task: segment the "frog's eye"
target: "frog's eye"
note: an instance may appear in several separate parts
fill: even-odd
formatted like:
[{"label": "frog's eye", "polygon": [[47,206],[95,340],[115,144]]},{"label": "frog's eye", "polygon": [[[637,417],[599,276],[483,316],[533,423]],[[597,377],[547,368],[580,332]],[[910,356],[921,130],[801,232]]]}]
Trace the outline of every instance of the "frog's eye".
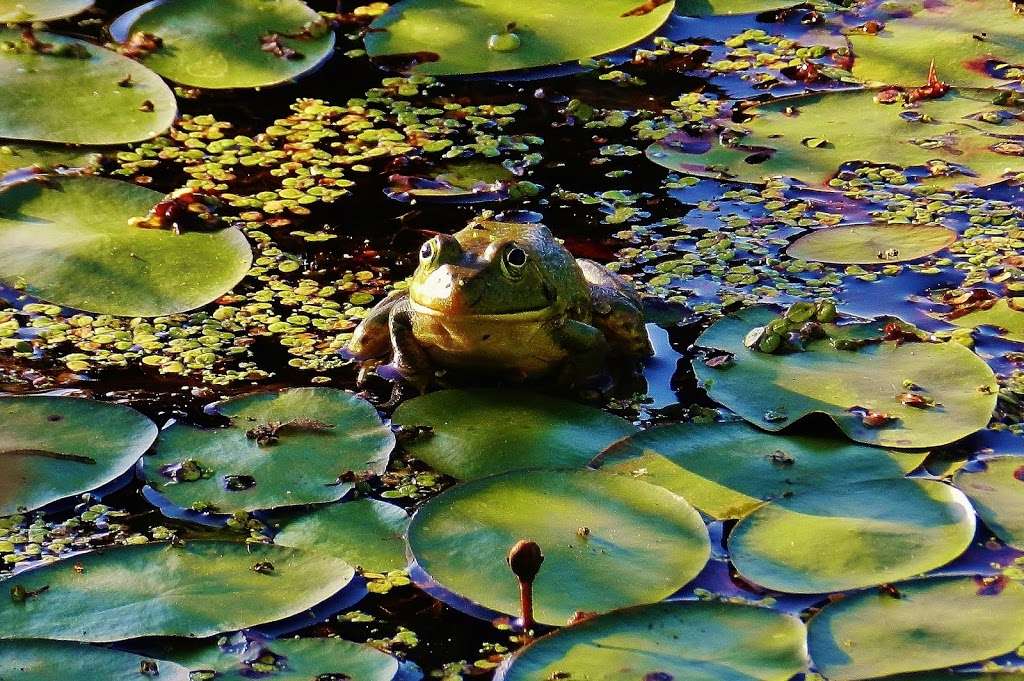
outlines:
[{"label": "frog's eye", "polygon": [[504,257],[504,262],[510,271],[517,271],[526,266],[528,259],[528,254],[521,248],[513,246],[506,251]]},{"label": "frog's eye", "polygon": [[434,241],[436,240],[432,239],[423,244],[420,251],[420,258],[421,262],[429,262],[433,257],[436,250]]}]

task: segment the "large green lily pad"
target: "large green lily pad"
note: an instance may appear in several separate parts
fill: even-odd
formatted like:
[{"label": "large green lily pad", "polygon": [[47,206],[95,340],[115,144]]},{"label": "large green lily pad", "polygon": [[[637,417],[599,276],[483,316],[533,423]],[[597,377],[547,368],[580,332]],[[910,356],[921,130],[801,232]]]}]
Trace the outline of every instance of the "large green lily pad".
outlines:
[{"label": "large green lily pad", "polygon": [[950,562],[967,549],[975,533],[975,516],[966,498],[958,490],[940,482],[912,479],[892,479],[856,482],[804,492],[766,504],[740,520],[728,538],[730,556],[739,573],[749,581],[770,589],[791,593],[823,593],[855,589],[910,578]]},{"label": "large green lily pad", "polygon": [[[590,0],[585,8],[569,0],[403,0],[375,21],[364,38],[367,52],[372,57],[413,63],[412,70],[416,74],[453,75],[496,72],[559,64],[612,52],[642,40],[661,26],[671,13],[675,0],[646,4],[641,0]],[[518,42],[518,48],[506,50],[489,48],[493,36],[500,42]],[[513,36],[503,35],[511,23]]]},{"label": "large green lily pad", "polygon": [[955,318],[949,322],[962,328],[975,328],[979,326],[991,326],[996,327],[1002,331],[1002,336],[1010,341],[1024,342],[1024,312],[1016,308],[1019,303],[1012,299],[1002,298],[997,300],[990,307],[973,311]]},{"label": "large green lily pad", "polygon": [[954,484],[968,496],[978,514],[995,535],[1012,547],[1024,550],[1024,457],[998,456],[980,460],[977,464],[980,468],[961,468],[954,478]]},{"label": "large green lily pad", "polygon": [[[711,397],[758,427],[775,432],[812,413],[826,414],[854,441],[887,447],[918,448],[938,446],[956,441],[986,426],[994,408],[998,390],[992,370],[970,350],[956,343],[898,343],[891,341],[869,344],[857,350],[837,350],[827,338],[808,342],[804,352],[769,354],[745,348],[743,339],[751,329],[764,325],[777,316],[771,307],[752,307],[717,321],[698,338],[696,345],[733,354],[733,362],[714,368],[699,359],[693,361],[694,370]],[[913,406],[904,403],[908,392],[935,401],[933,406]],[[891,416],[891,421],[871,426],[864,410]],[[857,333],[845,325],[846,333]]]},{"label": "large green lily pad", "polygon": [[689,681],[757,680],[768,681],[786,681],[806,668],[805,626],[795,617],[761,608],[713,602],[666,602],[615,611],[560,630],[538,640],[515,654],[498,673],[496,681],[531,681],[560,678],[600,681],[658,679],[677,679]]},{"label": "large green lily pad", "polygon": [[403,403],[394,413],[393,422],[403,426],[428,426],[432,429],[405,446],[415,456],[439,471],[459,479],[468,480],[517,469],[583,467],[599,452],[614,441],[637,432],[635,427],[626,420],[589,406],[523,391],[487,389],[483,390],[448,390],[432,393]]},{"label": "large green lily pad", "polygon": [[158,428],[147,418],[129,407],[79,398],[42,396],[0,397],[0,470],[0,516],[14,514],[21,509],[32,510],[61,499],[100,487],[126,473],[155,440]]},{"label": "large green lily pad", "polygon": [[[176,102],[172,92],[160,77],[141,64],[109,50],[78,40],[48,33],[37,33],[38,40],[57,46],[69,44],[88,54],[88,59],[42,54],[27,50],[0,51],[0,138],[73,144],[121,144],[155,137],[167,129],[176,115]],[[0,28],[0,40],[20,44],[20,35],[16,30]],[[120,85],[130,75],[130,88]]]},{"label": "large green lily pad", "polygon": [[909,453],[888,452],[831,437],[806,435],[792,436],[773,435],[739,422],[719,424],[680,423],[652,428],[613,445],[594,461],[604,471],[633,476],[663,487],[685,498],[702,511],[718,519],[740,518],[767,501],[813,490],[832,484],[901,477],[918,466],[926,456],[925,452]]},{"label": "large green lily pad", "polygon": [[11,22],[46,21],[72,16],[80,13],[92,7],[94,0],[0,0],[0,23]]},{"label": "large green lily pad", "polygon": [[[148,483],[177,506],[207,509],[225,513],[336,501],[352,489],[354,476],[368,471],[379,474],[385,469],[395,441],[391,430],[383,424],[374,406],[350,393],[323,387],[290,389],[279,393],[257,393],[228,399],[216,405],[216,411],[232,420],[226,428],[200,429],[180,422],[163,431],[158,440],[155,454],[145,457],[144,470]],[[274,441],[261,437],[267,433]]]},{"label": "large green lily pad", "polygon": [[457,485],[427,502],[414,516],[408,535],[409,547],[419,566],[443,588],[489,609],[509,614],[519,614],[519,593],[516,579],[506,564],[506,554],[521,538],[537,541],[546,558],[533,586],[537,621],[561,626],[577,611],[604,612],[629,605],[659,601],[675,592],[699,573],[710,555],[708,533],[698,513],[683,499],[662,488],[641,481],[594,471],[517,471]]},{"label": "large green lily pad", "polygon": [[892,224],[884,225],[869,224],[842,226],[819,229],[801,236],[788,247],[787,254],[791,257],[808,261],[838,264],[872,264],[879,265],[916,260],[946,248],[956,240],[957,234],[953,230],[937,225]]},{"label": "large green lily pad", "polygon": [[403,569],[407,566],[405,536],[410,520],[408,513],[402,507],[373,499],[365,498],[349,502],[326,505],[285,521],[281,531],[273,538],[276,544],[317,551],[338,557],[363,570],[380,573]]},{"label": "large green lily pad", "polygon": [[129,224],[131,217],[143,217],[163,196],[157,192],[124,182],[89,176],[55,178],[51,184],[30,183],[16,186],[0,194],[0,281],[44,300],[90,312],[128,316],[156,316],[193,309],[220,297],[246,275],[253,254],[242,232],[231,227],[209,232],[147,229]]},{"label": "large green lily pad", "polygon": [[867,591],[847,597],[823,608],[809,623],[809,648],[812,659],[824,676],[835,681],[884,677],[898,673],[938,669],[987,659],[1016,649],[1024,638],[1024,584],[1012,581],[998,581],[988,585],[978,578],[955,577],[926,579],[894,585],[899,595],[878,591]]},{"label": "large green lily pad", "polygon": [[[207,645],[195,650],[174,652],[167,656],[194,672],[213,671],[218,680],[268,678],[274,681],[301,681],[343,679],[354,681],[392,681],[398,673],[399,663],[395,658],[372,647],[336,638],[303,638],[267,642],[251,641],[236,648],[229,645],[223,648]],[[275,670],[269,674],[253,669],[254,660],[260,670],[264,664],[272,664]]]},{"label": "large green lily pad", "polygon": [[852,32],[848,35],[855,57],[852,73],[862,80],[890,85],[920,86],[926,83],[929,67],[934,59],[939,76],[944,82],[958,86],[991,87],[1014,78],[989,75],[986,71],[988,63],[1017,65],[1024,61],[1024,19],[1016,12],[1012,3],[1001,0],[972,0],[967,2],[922,3],[918,2],[895,2],[882,5],[892,9],[894,16],[884,20],[884,30],[871,35],[863,32]]},{"label": "large green lily pad", "polygon": [[[180,84],[211,89],[261,87],[289,81],[313,69],[331,55],[335,41],[335,35],[315,11],[299,0],[220,0],[212,3],[207,0],[167,0],[144,12],[131,26],[130,32],[144,31],[154,34],[162,40],[163,46],[144,58],[144,64],[158,73]],[[272,43],[295,52],[292,56],[280,55],[262,48]]]},{"label": "large green lily pad", "polygon": [[0,177],[11,171],[36,166],[44,169],[57,167],[76,168],[93,168],[97,166],[101,157],[99,150],[68,146],[33,144],[5,144],[0,146]]},{"label": "large green lily pad", "polygon": [[197,540],[184,546],[149,544],[103,550],[59,562],[9,578],[1,583],[6,588],[22,587],[28,596],[20,603],[11,598],[0,599],[0,638],[34,637],[91,642],[106,642],[146,636],[204,637],[282,619],[305,611],[342,590],[355,575],[351,565],[330,556],[283,547]]},{"label": "large green lily pad", "polygon": [[[955,89],[939,99],[921,101],[911,106],[876,103],[877,91],[849,91],[822,93],[783,99],[744,110],[754,118],[740,125],[722,122],[724,129],[741,133],[735,144],[723,142],[719,134],[697,139],[679,132],[647,148],[647,158],[665,167],[695,175],[758,183],[775,176],[791,177],[812,185],[825,184],[847,162],[862,162],[903,166],[923,166],[934,160],[967,168],[966,174],[954,174],[945,179],[980,185],[997,181],[1009,172],[1024,170],[1024,161],[1018,156],[1019,146],[995,136],[1024,134],[1024,121],[1018,119],[1019,109],[992,104],[995,95],[990,91]],[[980,114],[987,114],[995,123],[982,120]],[[738,136],[730,132],[725,139]]]},{"label": "large green lily pad", "polygon": [[761,13],[790,7],[800,3],[790,0],[680,0],[676,7],[676,13],[685,16],[704,16]]},{"label": "large green lily pad", "polygon": [[106,681],[139,681],[148,677],[139,672],[142,664],[153,665],[154,672],[149,676],[158,676],[161,681],[189,681],[189,670],[177,664],[163,660],[156,660],[125,652],[75,643],[34,639],[0,641],[0,678],[4,681],[66,681],[70,679],[94,679]]}]

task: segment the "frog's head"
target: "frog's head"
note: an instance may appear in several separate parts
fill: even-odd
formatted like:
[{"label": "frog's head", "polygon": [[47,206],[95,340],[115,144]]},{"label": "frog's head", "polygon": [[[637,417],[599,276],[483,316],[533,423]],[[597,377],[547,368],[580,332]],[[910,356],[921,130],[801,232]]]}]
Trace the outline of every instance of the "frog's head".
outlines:
[{"label": "frog's head", "polygon": [[586,282],[574,258],[553,236],[549,229],[543,225],[482,222],[470,226],[452,235],[438,235],[426,242],[420,250],[420,263],[410,283],[410,299],[416,312],[451,317],[507,316],[511,320],[543,319],[583,306],[589,298]]}]

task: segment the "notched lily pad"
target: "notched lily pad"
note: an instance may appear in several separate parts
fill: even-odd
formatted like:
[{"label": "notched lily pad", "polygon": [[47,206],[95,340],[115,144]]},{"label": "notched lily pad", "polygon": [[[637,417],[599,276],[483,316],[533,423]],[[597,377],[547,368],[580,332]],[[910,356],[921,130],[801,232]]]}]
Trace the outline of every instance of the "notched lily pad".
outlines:
[{"label": "notched lily pad", "polygon": [[1001,335],[1008,340],[1019,342],[1024,342],[1024,311],[1018,309],[1019,303],[1016,299],[1000,298],[989,306],[956,317],[950,320],[950,323],[963,328],[975,328],[981,326],[990,326],[999,329]]},{"label": "notched lily pad", "polygon": [[128,472],[156,438],[157,428],[148,418],[128,407],[79,398],[42,396],[0,397],[0,483],[0,516],[14,514],[21,509],[32,510],[61,499],[97,488]]},{"label": "notched lily pad", "polygon": [[365,38],[367,52],[371,58],[423,75],[456,75],[497,72],[560,64],[608,53],[628,46],[648,36],[663,24],[673,10],[674,0],[646,2],[639,0],[590,0],[585,8],[569,0],[482,0],[475,2],[440,0],[405,0],[394,5],[373,23]]},{"label": "notched lily pad", "polygon": [[787,254],[791,257],[808,261],[837,264],[881,265],[916,260],[946,248],[956,240],[957,234],[953,230],[937,225],[921,225],[899,224],[878,225],[871,224],[841,226],[819,229],[801,236],[788,247]]},{"label": "notched lily pad", "polygon": [[189,670],[172,662],[84,644],[34,639],[16,640],[0,641],[0,667],[4,681],[65,681],[69,679],[94,679],[106,681],[136,681],[150,677],[159,677],[160,681],[190,681]]},{"label": "notched lily pad", "polygon": [[669,596],[696,576],[710,557],[708,533],[698,513],[682,498],[660,487],[629,478],[592,471],[533,470],[516,471],[458,485],[429,500],[414,516],[408,535],[409,548],[418,565],[445,590],[493,611],[518,615],[520,602],[517,581],[506,563],[506,554],[520,539],[529,538],[538,544],[546,557],[533,585],[537,622],[562,626],[576,611],[603,612],[628,605],[655,602]]},{"label": "notched lily pad", "polygon": [[215,410],[231,420],[229,427],[202,429],[178,422],[160,433],[155,454],[145,457],[144,471],[148,484],[178,507],[226,513],[335,501],[351,490],[360,475],[383,473],[394,445],[394,437],[371,404],[349,393],[329,388],[296,388],[277,393],[259,393],[231,398],[216,405]]},{"label": "notched lily pad", "polygon": [[156,316],[190,310],[215,300],[246,276],[253,255],[243,234],[235,228],[176,232],[169,229],[147,229],[130,224],[130,219],[145,216],[164,195],[129,183],[89,176],[71,176],[20,185],[0,193],[0,281],[46,301],[90,312],[127,316]]},{"label": "notched lily pad", "polygon": [[717,321],[698,338],[696,345],[718,355],[727,353],[733,360],[713,367],[700,357],[692,362],[695,372],[711,397],[761,429],[777,431],[812,413],[826,414],[854,441],[887,447],[908,448],[934,447],[956,441],[986,426],[994,408],[998,389],[994,374],[981,358],[960,344],[948,343],[881,341],[861,345],[856,336],[881,337],[880,323],[851,324],[835,327],[834,333],[846,336],[853,349],[838,349],[829,337],[809,341],[802,352],[768,353],[746,348],[743,341],[756,327],[762,327],[777,317],[771,307],[751,307]]},{"label": "notched lily pad", "polygon": [[20,143],[0,144],[0,187],[2,187],[4,175],[16,170],[36,167],[44,169],[62,168],[91,169],[98,167],[101,156],[100,150],[67,146]]},{"label": "notched lily pad", "polygon": [[90,642],[108,642],[147,636],[204,637],[276,621],[305,611],[341,591],[352,579],[355,571],[345,562],[329,556],[283,547],[197,540],[184,545],[150,544],[108,549],[64,560],[8,578],[2,585],[11,588],[20,587],[25,599],[0,598],[0,639],[33,637]]},{"label": "notched lily pad", "polygon": [[[165,131],[173,121],[177,109],[174,95],[161,78],[144,66],[112,51],[75,39],[48,33],[36,33],[35,38],[40,47],[33,49],[17,30],[0,28],[0,138],[88,145],[121,144],[149,139]],[[66,54],[54,54],[55,49]]]},{"label": "notched lily pad", "polygon": [[968,496],[978,514],[993,533],[1009,545],[1024,551],[1024,457],[1008,456],[998,456],[983,459],[957,472],[953,483]]}]

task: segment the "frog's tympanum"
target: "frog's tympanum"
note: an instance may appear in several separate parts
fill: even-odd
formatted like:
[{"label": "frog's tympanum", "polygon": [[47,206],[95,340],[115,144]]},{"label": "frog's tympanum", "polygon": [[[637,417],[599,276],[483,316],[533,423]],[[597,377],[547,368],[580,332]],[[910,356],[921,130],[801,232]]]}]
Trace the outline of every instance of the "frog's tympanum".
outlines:
[{"label": "frog's tympanum", "polygon": [[575,260],[544,225],[479,222],[451,235],[437,235],[421,246],[419,265],[406,291],[396,291],[375,307],[357,328],[347,348],[349,353],[360,360],[391,360],[392,366],[408,381],[423,390],[439,370],[483,372],[520,380],[551,377],[566,387],[580,386],[597,376],[606,375],[610,358],[636,362],[652,354],[640,301],[627,282],[591,260]]}]

